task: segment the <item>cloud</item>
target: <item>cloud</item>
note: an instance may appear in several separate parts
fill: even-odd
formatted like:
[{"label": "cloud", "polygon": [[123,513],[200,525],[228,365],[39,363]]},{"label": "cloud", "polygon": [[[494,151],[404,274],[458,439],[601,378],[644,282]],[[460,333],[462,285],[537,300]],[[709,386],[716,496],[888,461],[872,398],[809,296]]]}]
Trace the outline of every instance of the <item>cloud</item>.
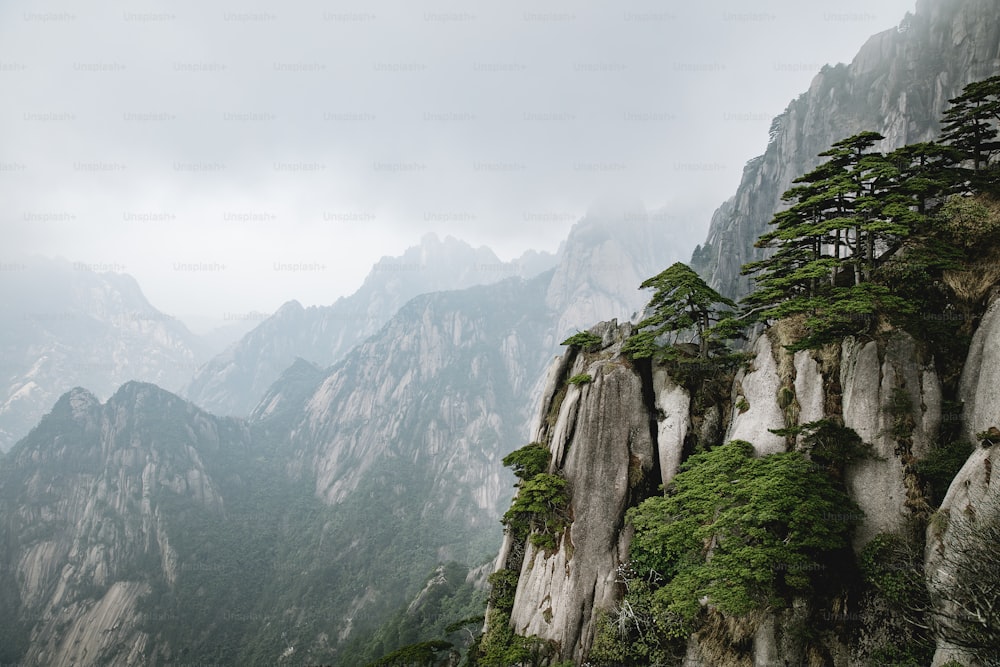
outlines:
[{"label": "cloud", "polygon": [[[193,2],[113,3],[96,8],[22,1],[0,8],[0,77],[7,101],[0,123],[0,180],[4,245],[10,253],[31,252],[126,265],[159,308],[181,315],[272,309],[286,299],[326,304],[357,287],[379,256],[398,254],[429,230],[488,245],[509,259],[527,248],[552,249],[596,198],[623,196],[682,211],[691,245],[702,239],[713,209],[735,190],[744,162],[764,150],[770,119],[803,89],[823,63],[850,59],[869,35],[896,25],[913,1],[840,2],[835,12],[814,3],[713,1],[693,3],[632,0],[616,5],[596,2],[430,3],[381,2],[205,5]],[[311,273],[274,271],[281,263],[325,266]],[[181,271],[186,266],[225,266],[217,271]]]}]

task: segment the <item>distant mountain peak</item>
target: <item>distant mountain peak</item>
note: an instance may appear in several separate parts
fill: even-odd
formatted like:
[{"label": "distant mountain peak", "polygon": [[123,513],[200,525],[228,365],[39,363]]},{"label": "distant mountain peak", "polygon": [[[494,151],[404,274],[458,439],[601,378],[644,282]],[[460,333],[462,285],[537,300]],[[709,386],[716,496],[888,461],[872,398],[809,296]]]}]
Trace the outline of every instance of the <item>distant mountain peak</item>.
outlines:
[{"label": "distant mountain peak", "polygon": [[298,300],[292,299],[281,305],[274,315],[276,317],[287,317],[291,315],[296,315],[302,313],[305,309]]}]

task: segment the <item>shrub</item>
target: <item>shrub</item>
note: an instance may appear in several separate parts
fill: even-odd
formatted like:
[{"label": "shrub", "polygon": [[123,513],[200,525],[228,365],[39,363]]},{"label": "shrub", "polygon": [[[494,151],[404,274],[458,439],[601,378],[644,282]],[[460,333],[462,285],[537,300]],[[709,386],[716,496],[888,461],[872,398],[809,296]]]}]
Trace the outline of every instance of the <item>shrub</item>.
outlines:
[{"label": "shrub", "polygon": [[593,379],[590,374],[578,374],[568,379],[568,384],[579,385],[590,383]]},{"label": "shrub", "polygon": [[[568,483],[563,477],[541,472],[530,479],[522,482],[511,506],[503,516],[502,522],[509,527],[515,539],[524,540],[532,530],[551,537],[551,548],[555,547],[555,537],[564,529],[567,522],[566,511],[569,501]],[[549,541],[542,537],[532,540],[537,546],[548,545]]]},{"label": "shrub", "polygon": [[942,500],[955,476],[973,452],[973,447],[969,442],[960,441],[956,442],[945,443],[932,450],[925,458],[917,462],[914,467],[916,472],[924,482],[930,484],[933,497],[938,504]]},{"label": "shrub", "polygon": [[579,332],[571,336],[562,342],[561,345],[572,347],[576,347],[581,349],[587,351],[603,342],[601,337],[588,331]]},{"label": "shrub", "polygon": [[489,576],[488,581],[490,585],[490,590],[489,601],[492,606],[498,609],[509,611],[513,606],[516,589],[518,581],[518,574],[508,569],[500,569]]},{"label": "shrub", "polygon": [[651,581],[662,578],[663,584],[649,585],[653,617],[667,626],[657,629],[662,638],[682,637],[692,632],[704,598],[726,615],[742,616],[758,610],[782,608],[791,596],[810,593],[814,573],[825,568],[827,556],[846,547],[860,513],[855,504],[799,452],[787,452],[756,458],[751,443],[735,441],[709,451],[692,455],[669,486],[665,496],[648,499],[627,514],[635,532],[629,555],[638,580]]},{"label": "shrub", "polygon": [[802,444],[815,462],[828,467],[831,472],[839,473],[844,466],[857,461],[875,456],[872,446],[862,440],[856,431],[830,419],[823,419],[786,429],[773,429],[772,432],[784,436],[802,436]]},{"label": "shrub", "polygon": [[541,473],[546,472],[551,456],[549,449],[540,443],[533,442],[521,448],[512,452],[502,459],[503,465],[512,469],[515,475],[522,480],[528,480]]}]

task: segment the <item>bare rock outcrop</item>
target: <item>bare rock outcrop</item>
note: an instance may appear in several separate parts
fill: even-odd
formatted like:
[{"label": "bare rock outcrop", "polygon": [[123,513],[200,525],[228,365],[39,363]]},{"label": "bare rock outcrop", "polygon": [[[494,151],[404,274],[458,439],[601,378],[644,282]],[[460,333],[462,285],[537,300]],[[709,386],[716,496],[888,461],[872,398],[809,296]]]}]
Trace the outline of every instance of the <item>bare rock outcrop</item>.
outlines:
[{"label": "bare rock outcrop", "polygon": [[541,419],[533,440],[547,443],[553,454],[550,469],[564,476],[570,484],[572,522],[563,534],[557,549],[552,553],[528,544],[519,578],[511,624],[518,634],[557,641],[564,659],[582,662],[591,643],[596,613],[612,605],[617,598],[616,568],[626,557],[630,535],[623,529],[623,517],[638,485],[644,484],[656,465],[656,454],[642,378],[617,351],[630,329],[627,324],[618,329],[612,322],[598,333],[615,336],[612,346],[596,354],[575,353],[571,364],[556,364],[572,375],[589,374],[593,380],[579,384],[563,384],[557,393],[565,392],[558,404],[548,403],[548,417]]},{"label": "bare rock outcrop", "polygon": [[854,546],[858,551],[878,533],[901,533],[920,495],[908,473],[907,466],[928,454],[933,446],[940,423],[942,390],[932,360],[921,360],[914,339],[901,331],[892,334],[883,349],[874,341],[865,342],[849,339],[842,344],[840,375],[844,425],[856,431],[863,441],[873,446],[874,456],[848,466],[845,479],[849,493],[865,514],[855,534]]}]

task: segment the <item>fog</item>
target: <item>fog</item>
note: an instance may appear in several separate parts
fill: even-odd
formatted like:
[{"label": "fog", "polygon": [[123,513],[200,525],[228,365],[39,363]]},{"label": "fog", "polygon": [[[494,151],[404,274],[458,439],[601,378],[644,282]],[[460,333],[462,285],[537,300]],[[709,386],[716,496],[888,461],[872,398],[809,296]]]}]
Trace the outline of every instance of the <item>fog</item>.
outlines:
[{"label": "fog", "polygon": [[704,237],[712,210],[735,191],[744,162],[765,150],[770,120],[803,90],[824,63],[848,62],[870,35],[894,27],[913,6],[912,0],[817,2],[712,0],[688,5],[670,1],[453,3],[277,3],[107,2],[96,8],[14,0],[0,7],[0,78],[5,100],[0,117],[1,262],[31,253],[68,258],[82,269],[122,271],[135,276],[154,305],[202,328],[235,312],[272,311],[288,299],[324,305],[357,288],[372,264],[384,255],[397,255],[429,231],[492,247],[505,260],[530,249],[555,250],[572,225],[596,200],[639,200],[681,231],[691,248]]}]

